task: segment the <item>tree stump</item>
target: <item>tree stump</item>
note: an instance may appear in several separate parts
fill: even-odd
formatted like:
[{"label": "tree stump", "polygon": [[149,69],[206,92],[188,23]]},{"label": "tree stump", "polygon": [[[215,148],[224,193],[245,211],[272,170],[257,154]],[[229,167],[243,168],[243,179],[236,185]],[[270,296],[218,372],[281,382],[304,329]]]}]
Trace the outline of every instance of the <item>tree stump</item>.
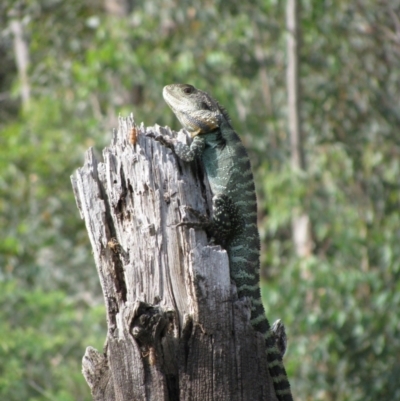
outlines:
[{"label": "tree stump", "polygon": [[[268,371],[264,341],[261,334],[255,332],[249,323],[250,305],[247,299],[238,299],[235,285],[230,280],[228,258],[224,249],[209,244],[204,231],[176,225],[192,216],[185,209],[189,206],[205,214],[209,213],[211,195],[200,165],[182,162],[168,149],[143,135],[147,129],[143,126],[137,127],[132,117],[120,118],[118,132],[114,132],[111,145],[103,150],[103,162],[97,161],[91,148],[87,151],[84,166],[76,171],[71,179],[79,211],[86,224],[105,300],[108,330],[103,354],[89,346],[83,358],[83,372],[95,401],[205,401],[209,400],[228,401],[276,400]],[[153,130],[165,135],[174,135],[169,129],[155,126]],[[185,132],[178,133],[180,140],[186,140]]]}]

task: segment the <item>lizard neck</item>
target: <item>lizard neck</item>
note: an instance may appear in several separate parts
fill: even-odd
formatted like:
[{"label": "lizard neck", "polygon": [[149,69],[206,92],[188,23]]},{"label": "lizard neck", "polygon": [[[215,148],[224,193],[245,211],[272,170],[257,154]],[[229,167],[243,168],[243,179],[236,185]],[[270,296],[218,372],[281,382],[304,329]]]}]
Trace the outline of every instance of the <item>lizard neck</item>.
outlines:
[{"label": "lizard neck", "polygon": [[229,125],[225,125],[220,129],[204,135],[205,147],[202,157],[202,161],[210,184],[213,195],[224,194],[228,194],[234,198],[240,198],[244,195],[236,190],[244,182],[254,182],[248,155],[236,132]]}]

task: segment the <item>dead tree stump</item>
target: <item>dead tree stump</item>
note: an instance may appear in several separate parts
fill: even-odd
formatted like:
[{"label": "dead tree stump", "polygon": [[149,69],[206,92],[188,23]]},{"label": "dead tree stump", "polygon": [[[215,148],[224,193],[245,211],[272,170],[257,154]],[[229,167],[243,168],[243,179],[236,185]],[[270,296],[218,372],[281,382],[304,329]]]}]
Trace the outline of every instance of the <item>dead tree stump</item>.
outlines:
[{"label": "dead tree stump", "polygon": [[[249,322],[249,302],[245,299],[238,300],[235,284],[230,281],[227,253],[218,246],[209,245],[204,231],[175,226],[186,218],[185,207],[190,206],[205,214],[209,212],[210,192],[202,174],[201,166],[182,162],[171,151],[144,136],[145,126],[137,127],[131,117],[120,119],[119,130],[113,134],[112,144],[103,151],[104,162],[97,161],[91,148],[87,151],[85,163],[71,178],[77,204],[89,235],[106,305],[108,331],[103,354],[89,346],[83,358],[83,373],[90,387],[94,400],[101,401],[225,401],[275,400],[272,383],[268,374],[264,342],[261,335],[253,330]],[[169,129],[156,126],[152,128],[165,135],[173,135]],[[186,138],[182,131],[179,139]]]}]

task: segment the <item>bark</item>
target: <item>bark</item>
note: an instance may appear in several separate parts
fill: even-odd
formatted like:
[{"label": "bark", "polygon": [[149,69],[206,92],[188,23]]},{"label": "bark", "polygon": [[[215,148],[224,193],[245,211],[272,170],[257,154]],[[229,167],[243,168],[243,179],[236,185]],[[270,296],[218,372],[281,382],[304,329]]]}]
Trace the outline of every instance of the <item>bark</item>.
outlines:
[{"label": "bark", "polygon": [[[179,161],[171,151],[144,136],[145,127],[136,127],[132,117],[127,119],[121,118],[118,132],[114,132],[111,145],[103,151],[103,162],[98,162],[92,149],[88,150],[84,165],[71,178],[80,215],[85,220],[105,300],[108,329],[105,347],[102,353],[88,346],[83,361],[83,373],[90,387],[94,400],[138,401],[143,400],[202,400],[273,400],[271,393],[272,386],[267,369],[265,346],[261,335],[253,330],[249,323],[250,305],[247,299],[238,299],[235,285],[230,281],[227,253],[218,246],[210,245],[204,231],[175,226],[188,217],[186,205],[205,213],[209,211],[210,192],[203,180],[200,166]],[[156,126],[151,128],[165,135],[171,135],[170,130]],[[180,133],[181,139],[185,140],[184,134]]]},{"label": "bark", "polygon": [[[299,68],[300,28],[299,27],[299,9],[300,5],[298,0],[287,0],[286,18],[287,30],[287,79],[288,101],[288,117],[291,151],[291,164],[292,168],[295,173],[306,170],[303,145],[302,127],[300,113],[300,101],[301,93],[300,89]],[[292,236],[297,255],[303,257],[311,255],[313,246],[311,231],[311,223],[308,215],[301,210],[295,210],[292,222]]]}]

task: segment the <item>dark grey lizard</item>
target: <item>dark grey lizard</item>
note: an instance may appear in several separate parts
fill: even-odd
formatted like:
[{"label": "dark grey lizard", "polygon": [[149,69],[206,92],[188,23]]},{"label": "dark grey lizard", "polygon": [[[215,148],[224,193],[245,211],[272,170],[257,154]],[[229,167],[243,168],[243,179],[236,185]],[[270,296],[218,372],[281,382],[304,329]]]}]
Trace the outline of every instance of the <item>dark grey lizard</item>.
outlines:
[{"label": "dark grey lizard", "polygon": [[227,250],[231,276],[236,283],[239,297],[248,297],[251,301],[251,325],[265,336],[269,369],[279,401],[293,401],[286,372],[282,362],[282,355],[276,344],[276,337],[271,329],[263,308],[259,289],[260,249],[260,240],[257,225],[257,203],[253,176],[248,155],[239,137],[231,126],[228,114],[210,95],[187,84],[173,84],[164,87],[163,94],[165,100],[181,123],[183,127],[189,131],[194,139],[190,146],[173,139],[162,137],[154,138],[173,149],[177,156],[185,161],[190,162],[197,157],[201,158],[213,195],[213,214],[211,223],[208,227],[217,242]]}]

